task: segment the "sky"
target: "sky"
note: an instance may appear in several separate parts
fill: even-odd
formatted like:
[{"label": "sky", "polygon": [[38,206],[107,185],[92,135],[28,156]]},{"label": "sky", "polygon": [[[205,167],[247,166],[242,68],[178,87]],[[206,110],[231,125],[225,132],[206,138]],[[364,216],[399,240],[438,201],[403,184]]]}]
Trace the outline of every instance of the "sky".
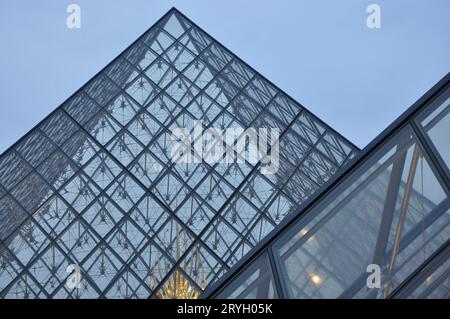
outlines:
[{"label": "sky", "polygon": [[[362,149],[450,70],[450,1],[446,0],[255,0],[177,0],[39,0],[0,0],[0,154],[25,134],[119,54],[173,6],[177,8],[216,39],[324,121]],[[67,6],[73,2],[81,7],[81,29],[70,29],[66,26]],[[367,25],[367,6],[374,3],[380,6],[381,29],[370,29]]]}]

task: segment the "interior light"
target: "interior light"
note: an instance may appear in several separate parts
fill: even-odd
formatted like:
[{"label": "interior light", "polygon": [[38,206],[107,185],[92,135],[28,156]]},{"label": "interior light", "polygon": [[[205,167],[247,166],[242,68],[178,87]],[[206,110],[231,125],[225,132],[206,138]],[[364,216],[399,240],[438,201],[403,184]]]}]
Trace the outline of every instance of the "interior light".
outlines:
[{"label": "interior light", "polygon": [[302,228],[300,231],[300,235],[303,236],[307,234],[309,230],[306,228]]},{"label": "interior light", "polygon": [[[309,233],[309,229],[306,227],[302,228],[299,232],[299,235],[302,237],[308,234]],[[307,240],[307,242],[311,242],[310,241],[315,239],[315,238],[312,234]]]},{"label": "interior light", "polygon": [[310,273],[310,278],[312,282],[316,285],[320,285],[322,283],[322,279],[319,275],[312,273],[311,275]]}]

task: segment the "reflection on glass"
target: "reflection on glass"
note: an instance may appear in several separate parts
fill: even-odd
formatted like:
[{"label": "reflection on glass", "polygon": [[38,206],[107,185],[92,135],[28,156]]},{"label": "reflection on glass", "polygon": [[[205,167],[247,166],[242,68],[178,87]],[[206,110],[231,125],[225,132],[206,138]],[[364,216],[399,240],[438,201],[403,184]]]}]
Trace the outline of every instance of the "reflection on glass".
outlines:
[{"label": "reflection on glass", "polygon": [[[377,297],[384,298],[434,251],[447,240],[450,235],[449,199],[442,186],[435,176],[421,147],[418,143],[410,128],[406,127],[392,139],[370,159],[363,164],[344,182],[325,198],[308,216],[314,216],[308,221],[302,220],[294,226],[274,244],[275,252],[281,266],[281,276],[289,298],[298,298]],[[378,264],[382,271],[382,287],[378,289],[369,289],[366,285],[367,274],[366,269],[369,264]]]},{"label": "reflection on glass", "polygon": [[441,264],[438,268],[431,273],[426,275],[413,291],[410,292],[409,295],[401,296],[401,298],[417,299],[442,299],[450,297],[450,260],[447,256],[447,260]]},{"label": "reflection on glass", "polygon": [[246,269],[234,280],[232,284],[228,286],[217,295],[216,298],[223,299],[233,299],[237,298],[254,299],[270,299],[277,298],[277,294],[274,286],[274,282],[267,254],[266,252],[256,259],[256,260],[251,266]]},{"label": "reflection on glass", "polygon": [[425,113],[426,117],[421,120],[421,124],[439,153],[448,168],[450,168],[450,145],[449,141],[450,133],[450,89],[447,89],[438,100],[433,103],[437,106],[431,108]]}]

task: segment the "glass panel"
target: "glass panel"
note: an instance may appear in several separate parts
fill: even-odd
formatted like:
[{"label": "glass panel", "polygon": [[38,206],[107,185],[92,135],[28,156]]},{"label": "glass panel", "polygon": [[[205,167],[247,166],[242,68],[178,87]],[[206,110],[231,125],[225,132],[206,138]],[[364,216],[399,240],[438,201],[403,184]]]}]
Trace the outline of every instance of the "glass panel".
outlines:
[{"label": "glass panel", "polygon": [[247,236],[248,241],[254,246],[256,246],[275,226],[275,224],[270,220],[262,216],[259,220],[255,223]]},{"label": "glass panel", "polygon": [[146,286],[141,282],[139,280],[130,270],[125,270],[115,279],[114,284],[105,294],[107,298],[114,299],[124,299],[149,298],[150,292]]},{"label": "glass panel", "polygon": [[63,109],[75,120],[80,124],[85,124],[93,116],[100,110],[100,106],[95,102],[86,94],[82,92],[76,95],[63,106]]},{"label": "glass panel", "polygon": [[117,256],[110,247],[104,244],[100,244],[90,256],[83,262],[82,267],[82,276],[89,277],[95,280],[95,284],[103,291],[107,288],[107,286],[112,283],[114,278],[123,267],[123,263]]},{"label": "glass panel", "polygon": [[179,71],[181,71],[186,68],[186,67],[194,58],[193,54],[189,52],[189,50],[184,47],[180,42],[177,42],[173,44],[171,48],[169,48],[163,56],[167,61]]},{"label": "glass panel", "polygon": [[189,190],[174,174],[168,173],[159,181],[155,188],[155,192],[162,201],[168,205],[171,209],[175,210],[181,203],[189,192]]},{"label": "glass panel", "polygon": [[419,119],[422,126],[449,170],[450,168],[450,148],[448,139],[450,128],[450,88],[449,88],[435,101],[434,101],[432,106],[421,115]]},{"label": "glass panel", "polygon": [[[4,245],[0,242],[1,253],[0,254],[0,292],[4,290],[13,280],[17,278],[19,274],[23,269],[16,259],[13,254],[6,250]],[[0,293],[0,296],[3,297],[3,294]]]},{"label": "glass panel", "polygon": [[227,110],[231,113],[242,123],[243,123],[245,127],[249,127],[250,125],[262,110],[263,107],[261,105],[250,98],[243,94],[239,94],[233,99],[227,107]]},{"label": "glass panel", "polygon": [[[93,286],[93,284],[87,278],[82,276],[79,289],[70,289],[65,285],[61,285],[54,294],[51,298],[58,299],[94,299],[99,297],[98,288]],[[82,271],[82,273],[86,274],[88,272]]]},{"label": "glass panel", "polygon": [[185,106],[197,95],[199,91],[186,77],[180,76],[171,83],[166,89],[166,93],[168,93],[172,98],[183,106]]},{"label": "glass panel", "polygon": [[66,113],[62,111],[58,111],[41,125],[40,128],[51,140],[59,146],[63,144],[63,142],[67,139],[78,129],[78,125],[66,115]]},{"label": "glass panel", "polygon": [[251,227],[259,215],[257,210],[245,199],[239,196],[239,198],[233,199],[232,203],[227,204],[221,214],[225,220],[245,238],[249,228]]},{"label": "glass panel", "polygon": [[174,14],[171,14],[166,23],[164,27],[164,31],[165,30],[169,33],[176,38],[180,37],[186,30],[187,29],[191,26],[189,22],[188,22],[177,13],[172,13]]},{"label": "glass panel", "polygon": [[[273,244],[281,267],[281,275],[285,284],[288,298],[385,297],[450,236],[450,216],[447,210],[449,205],[448,196],[434,174],[423,151],[409,128],[405,128],[394,137],[380,150],[360,167],[312,211],[308,213],[309,221],[299,221],[294,227]],[[371,264],[378,264],[382,271],[382,288],[373,290],[366,287],[367,268]]]},{"label": "glass panel", "polygon": [[127,132],[122,131],[114,137],[110,143],[107,147],[108,151],[118,160],[126,167],[130,162],[134,160],[142,150],[141,144]]},{"label": "glass panel", "polygon": [[78,169],[78,167],[63,153],[59,151],[56,151],[41,164],[37,169],[37,170],[41,175],[54,189],[58,189],[62,185],[69,180]]},{"label": "glass panel", "polygon": [[26,211],[9,195],[5,195],[4,197],[0,199],[0,247],[3,241],[6,241],[7,237],[13,233],[16,229],[18,227],[27,219],[28,215]]},{"label": "glass panel", "polygon": [[139,77],[133,82],[130,85],[125,91],[136,101],[141,105],[145,105],[153,98],[157,95],[159,91],[155,84],[152,83],[144,76]]},{"label": "glass panel", "polygon": [[66,281],[67,275],[66,269],[68,265],[66,257],[59,247],[53,243],[48,246],[48,247],[42,254],[42,255],[39,259],[35,260],[29,268],[29,272],[40,284],[48,293],[52,293],[59,285],[65,285]]},{"label": "glass panel", "polygon": [[199,54],[210,45],[212,39],[197,27],[194,26],[186,32],[180,39],[179,41],[185,45],[190,51],[196,54]]},{"label": "glass panel", "polygon": [[32,215],[36,221],[46,232],[49,236],[53,239],[59,236],[64,230],[75,218],[75,213],[66,203],[62,198],[56,195],[54,195]]},{"label": "glass panel", "polygon": [[54,151],[56,147],[41,133],[38,130],[28,137],[17,146],[17,150],[24,159],[30,164],[34,167],[36,167],[48,156]]},{"label": "glass panel", "polygon": [[191,244],[194,238],[187,229],[173,218],[171,218],[159,231],[155,238],[155,242],[171,257],[175,260],[179,259]]},{"label": "glass panel", "polygon": [[281,194],[277,195],[270,205],[269,208],[264,211],[265,215],[276,224],[280,223],[282,219],[292,212],[297,205],[289,199],[284,194],[280,193]]},{"label": "glass panel", "polygon": [[215,69],[217,71],[221,71],[222,68],[231,60],[231,56],[218,44],[215,43],[210,46],[200,55],[202,59]]},{"label": "glass panel", "polygon": [[144,151],[139,156],[135,162],[134,162],[130,168],[130,172],[143,184],[147,187],[150,187],[155,180],[160,176],[165,169],[161,162],[152,154],[148,151]]},{"label": "glass panel", "polygon": [[171,121],[178,115],[181,110],[181,108],[176,104],[174,100],[169,97],[169,95],[161,94],[157,97],[146,106],[146,110],[156,119],[163,124],[167,124]]},{"label": "glass panel", "polygon": [[169,212],[164,209],[153,197],[149,195],[145,195],[133,210],[129,214],[131,219],[142,228],[145,233],[149,236],[153,236],[161,227],[164,223],[170,216]]},{"label": "glass panel", "polygon": [[231,227],[220,217],[216,217],[212,224],[208,228],[205,232],[202,237],[202,241],[215,252],[218,256],[224,260],[228,259],[232,255],[233,255],[236,248],[242,240],[242,236],[235,230]]},{"label": "glass panel", "polygon": [[204,290],[209,283],[216,278],[221,275],[224,271],[221,262],[214,257],[206,248],[199,244],[196,244],[190,251],[180,264],[186,274],[203,290]]},{"label": "glass panel", "polygon": [[274,281],[267,253],[265,253],[260,256],[247,268],[235,278],[233,279],[233,283],[218,293],[214,298],[221,299],[272,299],[277,298],[277,293],[275,288]]},{"label": "glass panel", "polygon": [[136,182],[132,177],[127,174],[123,174],[115,181],[111,185],[105,192],[122,208],[124,212],[128,212],[139,200],[145,192]]},{"label": "glass panel", "polygon": [[139,42],[133,46],[124,54],[125,58],[136,66],[141,71],[147,68],[156,58],[157,54],[155,53],[149,48],[144,44]]},{"label": "glass panel", "polygon": [[17,231],[14,235],[9,238],[5,244],[8,248],[10,252],[14,254],[14,255],[22,265],[26,266],[41,253],[50,242],[49,238],[41,228],[37,224],[33,219],[28,219]]},{"label": "glass panel", "polygon": [[139,73],[126,59],[120,57],[120,58],[115,61],[111,66],[109,66],[105,72],[108,76],[111,79],[122,88],[129,84]]},{"label": "glass panel", "polygon": [[97,186],[93,183],[90,180],[85,174],[79,173],[66,184],[59,192],[62,197],[66,200],[68,204],[78,212],[82,212],[96,197],[100,192]]},{"label": "glass panel", "polygon": [[2,198],[5,193],[6,195],[6,190],[4,190],[4,189],[0,184],[0,198]]},{"label": "glass panel", "polygon": [[254,72],[253,72],[246,66],[242,63],[236,60],[233,60],[222,72],[223,76],[231,82],[238,86],[238,87],[242,89],[254,75]]},{"label": "glass panel", "polygon": [[161,88],[165,87],[177,76],[177,72],[163,59],[159,58],[156,62],[151,65],[144,73],[156,84]]},{"label": "glass panel", "polygon": [[96,102],[102,107],[106,105],[110,101],[120,92],[120,88],[117,85],[104,75],[100,75],[95,78],[89,83],[85,89],[85,92]]},{"label": "glass panel", "polygon": [[212,173],[207,176],[199,186],[195,190],[198,195],[207,203],[213,208],[217,210],[221,207],[230,196],[232,194],[233,190],[224,179],[222,179],[218,174]]},{"label": "glass panel", "polygon": [[238,92],[238,89],[231,84],[223,78],[219,76],[212,81],[210,83],[205,89],[205,92],[211,97],[219,104],[224,107],[229,103]]},{"label": "glass panel", "polygon": [[56,240],[56,242],[61,249],[66,253],[72,262],[81,265],[83,260],[91,253],[97,245],[99,241],[98,237],[86,223],[85,221],[78,217]]},{"label": "glass panel", "polygon": [[271,86],[273,85],[271,85],[262,79],[258,77],[256,77],[245,87],[244,91],[256,101],[262,105],[266,105],[275,95],[276,93],[276,89]]},{"label": "glass panel", "polygon": [[148,46],[155,52],[159,54],[161,54],[174,42],[174,38],[171,35],[164,31],[162,31],[156,34],[150,34],[144,39],[144,43]]},{"label": "glass panel", "polygon": [[137,253],[144,245],[145,234],[128,218],[124,218],[108,236],[106,239],[106,242],[111,249],[117,253],[124,262],[128,263]]},{"label": "glass panel", "polygon": [[48,184],[39,175],[34,172],[32,172],[20,183],[13,189],[10,193],[17,201],[23,207],[30,213],[33,213],[50,195],[52,190]]},{"label": "glass panel", "polygon": [[172,261],[168,258],[166,254],[154,244],[148,244],[140,253],[136,258],[131,264],[131,268],[137,276],[146,286],[152,290],[162,281],[165,275],[169,272],[173,265]]},{"label": "glass panel", "polygon": [[159,123],[150,116],[147,112],[143,111],[143,112],[139,113],[129,125],[128,129],[143,145],[147,145],[157,134],[161,129]]},{"label": "glass panel", "polygon": [[2,155],[0,159],[0,183],[4,188],[8,190],[12,188],[29,173],[32,169],[28,163],[22,159],[20,157],[15,151],[10,151]]},{"label": "glass panel", "polygon": [[123,95],[121,94],[110,103],[106,108],[110,115],[116,119],[122,126],[126,126],[127,124],[135,115],[138,112],[139,108],[135,102],[125,94]]},{"label": "glass panel", "polygon": [[87,134],[80,130],[76,133],[69,139],[66,142],[63,146],[62,149],[68,157],[69,157],[80,167],[87,163],[96,153],[99,149],[97,145]]},{"label": "glass panel", "polygon": [[214,215],[214,211],[210,207],[204,203],[200,197],[196,195],[190,195],[188,199],[184,203],[177,211],[177,215],[185,224],[191,230],[198,235],[206,226],[209,221],[211,220]]},{"label": "glass panel", "polygon": [[156,292],[155,297],[162,299],[195,299],[199,298],[200,294],[199,290],[189,278],[180,270],[176,269],[170,276],[160,289]]},{"label": "glass panel", "polygon": [[117,224],[123,216],[123,211],[118,208],[116,204],[105,196],[100,196],[88,209],[83,212],[82,217],[85,221],[95,229],[96,233],[102,237],[105,237]]},{"label": "glass panel", "polygon": [[426,276],[424,280],[407,296],[402,296],[402,298],[415,299],[448,299],[450,296],[450,260],[447,255],[447,260],[443,262],[437,269],[430,274]]},{"label": "glass panel", "polygon": [[7,291],[2,292],[2,298],[9,299],[33,299],[48,298],[47,292],[41,288],[41,287],[29,272],[25,272],[20,275],[22,276],[16,278],[16,279],[8,289]]},{"label": "glass panel", "polygon": [[85,127],[95,139],[103,145],[107,144],[109,140],[115,136],[120,129],[120,125],[116,123],[116,122],[107,112],[101,111],[95,115],[85,126]]},{"label": "glass panel", "polygon": [[184,72],[184,75],[188,78],[200,88],[204,88],[211,80],[215,74],[213,70],[206,65],[205,63],[198,59],[190,65]]},{"label": "glass panel", "polygon": [[100,152],[82,169],[100,188],[104,190],[114,179],[118,174],[122,171],[113,159],[104,152]]},{"label": "glass panel", "polygon": [[291,100],[282,93],[278,93],[276,97],[268,104],[267,110],[279,120],[286,126],[290,124],[294,118],[302,109],[298,104]]}]

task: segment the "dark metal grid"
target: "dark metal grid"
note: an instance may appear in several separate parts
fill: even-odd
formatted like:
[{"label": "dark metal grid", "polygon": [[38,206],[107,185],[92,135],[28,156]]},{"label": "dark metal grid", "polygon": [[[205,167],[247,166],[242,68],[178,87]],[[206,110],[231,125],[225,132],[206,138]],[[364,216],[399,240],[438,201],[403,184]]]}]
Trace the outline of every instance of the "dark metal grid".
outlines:
[{"label": "dark metal grid", "polygon": [[[173,164],[167,165],[161,158],[157,159],[163,170],[149,185],[145,185],[132,171],[140,158],[146,154],[156,157],[150,149],[163,134],[170,133],[170,127],[186,117],[197,118],[191,111],[191,107],[201,95],[213,101],[207,110],[217,109],[206,123],[205,129],[226,117],[245,128],[263,118],[272,118],[284,128],[290,127],[295,121],[285,119],[283,112],[274,116],[273,101],[282,96],[287,102],[287,107],[297,109],[295,118],[307,113],[313,125],[327,126],[280,91],[271,83],[213,39],[173,8],[147,32],[68,100],[3,155],[0,160],[12,154],[18,158],[26,169],[22,177],[14,176],[15,184],[0,188],[0,202],[9,197],[13,204],[24,209],[22,201],[10,196],[24,180],[31,176],[40,179],[50,193],[27,206],[23,220],[0,243],[2,256],[9,256],[20,265],[20,274],[0,292],[4,295],[23,278],[28,278],[48,297],[72,296],[64,286],[63,277],[58,277],[59,285],[51,291],[30,273],[30,267],[38,263],[48,267],[44,257],[49,250],[59,251],[67,262],[77,258],[72,252],[75,246],[66,252],[62,238],[75,225],[82,226],[95,244],[79,262],[83,268],[99,250],[110,252],[109,256],[121,264],[106,287],[94,277],[87,275],[84,284],[94,290],[85,296],[108,297],[112,287],[125,275],[134,277],[136,287],[129,287],[133,292],[144,286],[144,292],[124,297],[138,297],[158,291],[176,270],[183,274],[194,288],[200,291],[206,287],[183,269],[190,259],[198,257],[197,249],[202,249],[211,257],[204,264],[215,263],[218,270],[208,266],[213,276],[208,279],[211,283],[228,267],[218,255],[200,239],[202,234],[223,224],[236,234],[240,234],[233,225],[220,215],[239,194],[260,165],[245,165],[250,170],[243,174],[236,185],[216,172],[220,164],[209,165],[205,163],[195,169],[193,174],[205,166],[207,172],[198,180],[194,181],[191,174],[187,182]],[[200,200],[198,209],[205,207],[214,214],[201,231],[195,232],[152,190],[169,175],[179,180],[189,192],[178,206],[188,202],[190,197]],[[170,266],[155,287],[149,287],[132,268],[133,263],[150,244],[170,262]],[[28,223],[32,223],[49,242],[30,258],[29,262],[22,264],[8,247],[17,232]],[[162,230],[174,221],[193,240],[176,261],[155,242]],[[130,215],[147,196],[169,217],[148,235]],[[67,207],[73,219],[62,229],[46,231],[34,215],[56,199]],[[129,222],[145,238],[138,249],[133,247],[132,255],[124,260],[107,241],[118,233],[125,222]],[[216,210],[195,192],[210,176],[216,176],[212,187],[217,187],[219,179],[233,191]],[[105,208],[107,202],[120,214],[108,230],[104,231],[85,220],[88,213],[101,200],[100,210]],[[128,207],[124,207],[113,198],[109,191],[115,185],[119,187],[113,190],[126,193],[130,188],[120,186],[120,176],[126,176],[145,192]],[[60,192],[75,180],[79,181],[79,176],[83,176],[83,194],[76,195],[72,202],[90,194],[93,198],[77,212]],[[321,148],[317,147],[318,139],[313,147],[324,156],[334,158],[332,148],[338,147],[346,157],[351,157],[357,149],[330,129],[325,129],[334,136],[334,143]],[[177,111],[169,121],[161,119],[146,109],[162,97],[173,104]],[[134,135],[132,125],[142,120],[144,116],[152,121],[158,130],[149,134],[146,141]],[[122,143],[121,136],[127,136],[139,150],[123,162],[109,151],[118,145],[125,151],[130,151],[130,145]],[[152,67],[159,67],[158,62],[169,66],[161,78],[170,76],[168,81],[155,83],[148,73]],[[97,138],[94,129],[103,120],[113,129],[107,139]],[[165,24],[176,18],[183,27],[177,38],[165,31]],[[270,227],[276,226],[247,198],[243,198],[246,204],[252,206],[256,213],[261,215],[252,225],[254,230],[260,221],[269,221]],[[189,87],[178,99],[167,92],[181,81]],[[148,95],[134,98],[132,90],[147,87],[153,90]],[[257,107],[255,115],[250,112],[234,103],[242,103],[243,99]],[[112,174],[106,182],[96,179],[95,174],[99,168]],[[142,61],[138,52],[151,56],[153,61],[135,66],[135,62]],[[194,78],[186,72],[196,67],[202,68]],[[53,171],[49,166],[60,163],[60,156],[66,161]],[[106,158],[110,164],[102,168],[95,161],[100,158],[103,166]],[[258,175],[276,190],[277,186],[263,176]],[[1,183],[11,176],[10,172],[1,175]],[[298,138],[311,141],[309,137],[298,132]],[[38,147],[48,151],[36,152],[29,147]],[[119,97],[129,105],[117,105]],[[114,111],[123,106],[122,117]],[[0,171],[14,164],[0,165]],[[200,82],[200,76],[207,74],[206,81]],[[248,248],[255,244],[244,239]],[[77,291],[73,297],[84,297]],[[26,145],[28,138],[37,139]],[[86,142],[90,142],[90,148],[84,149]],[[88,275],[92,265],[85,270]],[[126,235],[121,235],[131,244]],[[111,165],[118,171],[113,173]],[[61,180],[61,174],[68,175]],[[283,196],[289,197],[289,190]],[[342,143],[347,145],[344,151]],[[173,244],[173,237],[168,244]]]},{"label": "dark metal grid", "polygon": [[[323,198],[339,185],[345,184],[346,178],[355,170],[363,164],[371,161],[371,155],[379,149],[392,136],[407,125],[413,130],[417,145],[421,147],[424,155],[435,177],[447,195],[447,199],[443,201],[434,211],[445,211],[448,207],[449,179],[445,166],[429,139],[427,139],[426,132],[416,123],[418,114],[424,113],[428,114],[434,110],[433,103],[448,97],[448,87],[450,80],[450,74],[447,74],[442,80],[431,89],[383,132],[337,174],[318,190],[315,196],[305,201],[296,212],[286,219],[264,239],[245,257],[224,276],[205,291],[202,297],[207,298],[216,296],[230,284],[239,279],[239,275],[252,264],[263,251],[268,251],[272,256],[274,252],[273,243],[301,220],[304,224],[315,216],[307,213],[310,209],[320,204]],[[404,287],[410,289],[419,283],[424,281],[428,273],[424,275],[420,272],[429,265],[433,264],[435,268],[443,262],[439,260],[441,251],[448,249],[448,240],[442,246],[437,248],[436,252],[429,257],[424,263],[398,286],[390,296],[395,297],[402,295]],[[271,269],[276,275],[275,277],[279,295],[284,296],[286,282],[279,277],[281,266],[277,260],[272,260]],[[405,238],[406,245],[422,233],[424,225],[417,225],[410,233],[415,233],[414,238]],[[360,288],[349,287],[351,292],[341,296],[347,298],[352,297]],[[427,227],[435,220],[437,214],[430,214],[425,221]],[[380,231],[384,231],[383,226]]]}]

